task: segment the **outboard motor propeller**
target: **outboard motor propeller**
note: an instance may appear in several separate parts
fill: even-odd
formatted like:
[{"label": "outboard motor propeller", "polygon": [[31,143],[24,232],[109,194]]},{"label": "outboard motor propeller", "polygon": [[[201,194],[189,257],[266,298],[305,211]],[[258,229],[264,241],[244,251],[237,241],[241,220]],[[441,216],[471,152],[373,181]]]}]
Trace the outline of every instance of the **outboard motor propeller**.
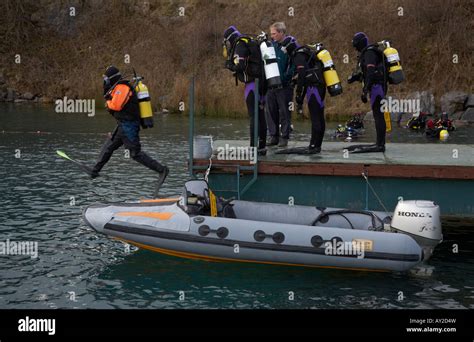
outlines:
[{"label": "outboard motor propeller", "polygon": [[419,200],[410,200],[406,201],[400,200],[395,209],[391,223],[392,230],[410,235],[423,248],[424,256],[424,261],[428,260],[434,249],[443,239],[440,216],[440,207],[431,201]]}]

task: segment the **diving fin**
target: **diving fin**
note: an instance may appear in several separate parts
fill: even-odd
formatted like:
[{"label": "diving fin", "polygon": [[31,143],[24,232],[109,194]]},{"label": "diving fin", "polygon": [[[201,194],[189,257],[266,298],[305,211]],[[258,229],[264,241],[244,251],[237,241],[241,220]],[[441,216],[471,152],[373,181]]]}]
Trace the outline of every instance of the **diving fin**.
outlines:
[{"label": "diving fin", "polygon": [[88,174],[91,178],[95,178],[98,177],[98,174],[93,172],[93,169],[90,167],[80,162],[69,157],[65,152],[58,150],[55,152],[61,157],[72,162],[76,165],[82,170]]},{"label": "diving fin", "polygon": [[157,183],[154,194],[154,198],[156,198],[158,197],[158,193],[161,187],[169,173],[169,168],[165,166],[164,165],[164,169],[161,173],[160,171],[158,181]]},{"label": "diving fin", "polygon": [[355,154],[356,153],[364,153],[381,152],[385,152],[385,146],[371,145],[367,146],[366,144],[366,147],[360,147],[351,151],[351,153]]},{"label": "diving fin", "polygon": [[291,148],[283,149],[276,151],[275,154],[295,154],[304,155],[317,154],[321,152],[321,149],[316,147],[294,147],[296,148]]},{"label": "diving fin", "polygon": [[378,146],[375,144],[359,144],[357,145],[353,145],[346,147],[343,148],[343,150],[348,150],[350,152],[359,149],[373,147]]}]

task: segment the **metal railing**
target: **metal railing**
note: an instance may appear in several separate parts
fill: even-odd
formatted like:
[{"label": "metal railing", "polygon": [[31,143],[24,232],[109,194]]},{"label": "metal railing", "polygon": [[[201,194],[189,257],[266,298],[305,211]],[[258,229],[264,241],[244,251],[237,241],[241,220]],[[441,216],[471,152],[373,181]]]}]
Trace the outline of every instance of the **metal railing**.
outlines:
[{"label": "metal railing", "polygon": [[[240,199],[243,194],[257,181],[258,175],[258,151],[255,156],[256,162],[251,166],[244,166],[237,164],[233,165],[213,163],[213,166],[236,167],[236,185],[235,190],[224,190],[214,189],[215,192],[221,191],[234,192],[237,194],[237,199]],[[195,95],[194,97],[195,89],[195,80],[192,76],[189,88],[189,135],[188,139],[189,147],[189,159],[188,163],[189,167],[189,176],[192,178],[196,178],[195,171],[201,170],[206,170],[208,166],[198,166],[194,165],[194,134],[195,120],[194,116],[195,114],[194,107]],[[259,104],[260,100],[259,95],[259,80],[255,79],[254,104],[254,143],[256,148],[258,149],[258,135],[259,113]],[[240,178],[241,171],[253,171],[252,179],[241,189]]]}]

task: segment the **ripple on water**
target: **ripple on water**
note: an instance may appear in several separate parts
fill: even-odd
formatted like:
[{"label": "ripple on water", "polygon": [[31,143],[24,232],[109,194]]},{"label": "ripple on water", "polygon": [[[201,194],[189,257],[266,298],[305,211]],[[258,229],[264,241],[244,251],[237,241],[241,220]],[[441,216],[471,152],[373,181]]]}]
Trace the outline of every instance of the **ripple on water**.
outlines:
[{"label": "ripple on water", "polygon": [[[445,241],[462,241],[462,260],[454,256],[449,247],[439,249],[429,264],[431,272],[428,276],[399,274],[368,274],[364,272],[351,272],[233,264],[207,263],[174,258],[132,248],[128,254],[123,244],[96,233],[81,221],[81,211],[85,206],[95,202],[132,200],[152,196],[157,175],[129,159],[124,158],[123,150],[117,151],[102,172],[103,177],[92,180],[73,164],[58,157],[55,152],[59,148],[72,157],[90,164],[94,162],[105,139],[104,133],[113,129],[113,122],[104,119],[103,123],[91,127],[89,121],[71,123],[61,120],[61,127],[50,127],[51,134],[0,134],[0,155],[4,169],[9,170],[0,181],[1,204],[0,241],[38,241],[38,258],[32,259],[27,256],[0,256],[0,308],[156,308],[160,309],[183,308],[225,308],[240,309],[263,308],[380,308],[390,309],[407,308],[474,308],[474,240],[467,230],[445,233]],[[144,133],[142,141],[144,150],[170,167],[171,172],[160,192],[164,197],[181,193],[182,182],[187,179],[187,121],[171,115],[165,118],[157,117],[157,129]],[[217,124],[214,119],[200,118],[200,132],[216,137],[237,138],[246,137],[248,133],[247,120],[226,120]],[[296,139],[309,140],[309,122],[296,122],[295,127]],[[31,127],[10,127],[20,132],[37,131],[34,120],[28,117]],[[22,158],[14,158],[13,151],[21,148]],[[397,301],[399,291],[403,291],[405,300]],[[180,300],[178,291],[185,291],[185,301]],[[295,292],[294,300],[287,299],[289,291]]]}]

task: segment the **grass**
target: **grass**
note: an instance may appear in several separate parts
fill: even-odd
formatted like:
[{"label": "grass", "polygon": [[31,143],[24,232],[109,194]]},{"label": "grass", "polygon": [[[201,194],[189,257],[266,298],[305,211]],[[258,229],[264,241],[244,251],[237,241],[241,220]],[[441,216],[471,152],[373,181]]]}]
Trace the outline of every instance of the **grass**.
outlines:
[{"label": "grass", "polygon": [[[348,85],[345,81],[354,67],[356,55],[351,45],[352,34],[364,30],[372,40],[389,38],[400,53],[407,80],[399,86],[390,88],[390,94],[409,94],[415,91],[431,90],[438,100],[443,93],[452,90],[472,91],[473,60],[471,52],[473,48],[471,11],[468,0],[401,0],[397,2],[376,0],[358,1],[352,0],[288,1],[245,1],[203,0],[163,1],[111,0],[102,2],[77,2],[76,17],[68,16],[70,5],[64,2],[43,1],[41,6],[34,0],[5,0],[0,3],[0,32],[4,43],[0,47],[0,73],[4,74],[9,86],[21,92],[29,92],[54,98],[68,97],[97,98],[101,93],[101,76],[106,66],[113,64],[131,73],[132,66],[145,77],[145,82],[150,90],[155,111],[164,108],[176,113],[182,100],[187,106],[189,81],[192,74],[196,79],[196,108],[206,108],[200,112],[215,116],[247,116],[243,95],[243,85],[236,86],[231,73],[224,69],[221,46],[222,33],[227,26],[234,24],[244,33],[255,33],[266,29],[274,21],[286,21],[289,34],[295,36],[300,43],[323,42],[332,54],[344,89],[343,95],[326,100],[326,116],[331,119],[370,109],[359,100],[361,88],[359,84]],[[185,17],[178,16],[180,6],[185,8]],[[21,54],[21,64],[16,64],[13,57]],[[288,16],[288,6],[294,7],[294,16]],[[460,62],[453,63],[454,54]],[[126,56],[130,57],[130,63],[126,63]]]}]

